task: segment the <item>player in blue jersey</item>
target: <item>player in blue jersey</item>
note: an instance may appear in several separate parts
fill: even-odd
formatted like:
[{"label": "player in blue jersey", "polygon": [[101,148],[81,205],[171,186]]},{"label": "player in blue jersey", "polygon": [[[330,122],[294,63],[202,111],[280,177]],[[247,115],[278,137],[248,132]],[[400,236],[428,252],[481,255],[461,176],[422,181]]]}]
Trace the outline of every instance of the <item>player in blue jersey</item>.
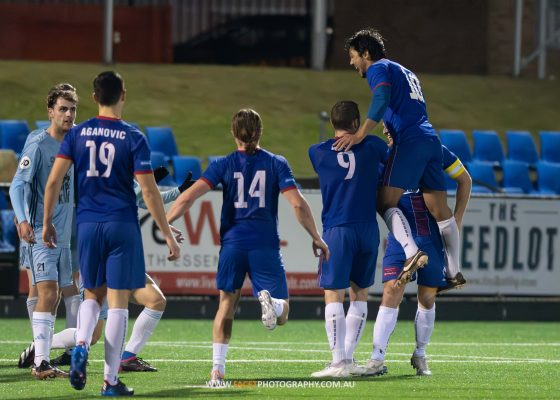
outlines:
[{"label": "player in blue jersey", "polygon": [[145,267],[142,246],[133,181],[135,177],[142,189],[143,197],[170,250],[169,260],[176,260],[180,254],[179,247],[165,218],[163,206],[153,175],[150,159],[150,150],[145,137],[137,128],[125,122],[121,118],[126,93],[123,78],[112,70],[98,74],[93,83],[94,99],[98,105],[99,115],[75,127],[65,137],[51,172],[45,193],[45,206],[43,240],[47,246],[56,247],[57,232],[52,225],[52,211],[65,173],[73,164],[77,182],[77,232],[80,272],[84,288],[84,300],[80,307],[76,344],[72,355],[70,382],[75,389],[82,390],[86,383],[86,366],[92,334],[96,324],[103,299],[107,296],[109,308],[105,334],[105,370],[101,395],[132,395],[133,391],[125,386],[117,377],[128,321],[128,301],[132,290],[145,287]]},{"label": "player in blue jersey", "polygon": [[360,141],[383,119],[394,140],[394,145],[390,154],[382,186],[379,191],[378,211],[391,231],[404,249],[407,261],[396,284],[401,285],[408,282],[413,272],[427,263],[429,257],[418,248],[411,234],[410,226],[397,206],[398,202],[405,190],[421,188],[427,208],[436,220],[448,257],[449,278],[458,281],[460,246],[458,225],[448,206],[444,174],[441,168],[442,162],[441,143],[428,119],[425,100],[419,81],[415,74],[401,65],[386,58],[385,46],[381,35],[375,29],[365,29],[357,32],[347,40],[347,48],[351,64],[358,72],[361,77],[366,78],[372,93],[372,97],[367,118],[356,134],[343,136],[334,147],[338,150],[347,150]]},{"label": "player in blue jersey", "polygon": [[223,386],[226,354],[232,331],[233,321],[243,282],[247,273],[252,282],[254,295],[258,297],[262,310],[262,321],[266,328],[271,329],[286,322],[289,310],[287,281],[279,246],[278,221],[278,197],[281,192],[291,205],[298,220],[312,238],[314,254],[328,260],[329,250],[317,231],[309,205],[299,191],[287,161],[284,157],[273,154],[259,147],[259,143],[262,133],[262,122],[258,113],[250,109],[242,109],[233,116],[231,128],[237,147],[236,151],[211,163],[198,181],[179,197],[167,214],[167,220],[171,222],[183,215],[191,207],[195,200],[219,184],[223,185],[223,200],[220,231],[221,247],[216,282],[221,296],[213,327],[213,365],[209,386]]},{"label": "player in blue jersey", "polygon": [[59,195],[54,215],[54,223],[60,231],[60,246],[55,249],[48,248],[40,240],[43,229],[43,200],[48,177],[61,142],[74,123],[78,100],[76,92],[55,87],[49,93],[47,100],[48,113],[51,124],[48,129],[35,134],[23,151],[14,178],[10,187],[10,196],[18,224],[18,233],[28,247],[28,258],[32,274],[32,282],[37,288],[37,302],[34,309],[32,325],[35,348],[32,372],[37,379],[68,375],[51,364],[49,355],[55,319],[56,309],[59,299],[59,289],[73,286],[70,250],[70,229],[72,225],[73,195],[73,175],[72,170],[61,177],[62,190]]},{"label": "player in blue jersey", "polygon": [[[418,307],[415,320],[416,346],[410,362],[419,375],[431,375],[426,358],[426,347],[433,331],[435,319],[435,299],[439,288],[448,288],[445,270],[446,264],[446,256],[436,221],[428,211],[421,192],[417,190],[409,190],[401,198],[398,205],[407,219],[412,229],[411,233],[420,249],[429,255],[429,263],[416,273],[418,288]],[[389,234],[383,262],[383,277],[384,287],[382,300],[375,323],[373,337],[373,351],[367,365],[366,375],[370,375],[386,369],[384,362],[389,339],[396,325],[400,303],[403,297],[404,287],[396,287],[394,284],[406,261],[406,257],[402,247],[392,234]],[[443,157],[442,170],[457,182],[456,201],[453,213],[460,226],[469,200],[472,185],[471,178],[456,155],[443,146]],[[391,136],[386,130],[385,132],[391,146]]]},{"label": "player in blue jersey", "polygon": [[[379,242],[379,231],[376,216],[377,191],[379,164],[383,162],[387,154],[387,145],[377,136],[368,136],[349,151],[337,152],[333,148],[336,139],[344,134],[354,134],[360,126],[360,116],[358,106],[354,101],[342,101],[335,104],[331,111],[331,122],[335,131],[334,138],[310,147],[309,156],[314,169],[319,176],[323,205],[322,215],[323,237],[331,252],[330,260],[321,262],[319,272],[319,283],[324,290],[325,304],[325,326],[332,353],[332,362],[323,370],[313,373],[312,377],[346,377],[352,374],[360,374],[365,371],[353,363],[354,350],[360,339],[367,320],[367,305],[368,289],[374,282]],[[350,304],[346,318],[343,305],[346,288],[349,288]]]}]

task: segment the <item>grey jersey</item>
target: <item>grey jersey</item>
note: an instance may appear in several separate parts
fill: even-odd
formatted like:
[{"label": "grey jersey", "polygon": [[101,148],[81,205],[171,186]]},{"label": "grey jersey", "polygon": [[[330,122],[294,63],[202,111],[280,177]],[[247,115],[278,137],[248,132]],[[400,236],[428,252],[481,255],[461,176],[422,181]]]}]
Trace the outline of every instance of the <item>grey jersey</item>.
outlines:
[{"label": "grey jersey", "polygon": [[[177,199],[181,193],[178,188],[176,188],[166,191],[161,191],[160,189],[160,194],[162,198],[163,204],[167,204]],[[143,209],[148,209],[144,201],[141,188],[137,181],[134,181],[134,190],[136,197],[136,201],[138,206]]]},{"label": "grey jersey", "polygon": [[[24,188],[25,210],[27,220],[34,230],[36,241],[42,241],[42,231],[44,204],[44,192],[47,181],[56,156],[60,147],[60,142],[51,137],[47,132],[43,131],[29,141],[22,153],[14,179],[20,180],[26,183]],[[53,223],[57,232],[57,246],[62,247],[70,247],[74,201],[73,169],[70,168],[63,180],[59,198],[53,216]]]}]

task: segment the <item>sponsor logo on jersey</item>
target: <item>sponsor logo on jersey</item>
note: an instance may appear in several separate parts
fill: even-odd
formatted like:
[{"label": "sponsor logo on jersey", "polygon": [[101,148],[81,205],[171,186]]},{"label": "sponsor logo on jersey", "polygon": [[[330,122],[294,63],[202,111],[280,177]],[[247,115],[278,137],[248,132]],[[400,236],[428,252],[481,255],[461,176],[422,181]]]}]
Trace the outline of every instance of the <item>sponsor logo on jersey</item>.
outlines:
[{"label": "sponsor logo on jersey", "polygon": [[19,165],[20,169],[26,169],[30,167],[31,165],[31,158],[30,160],[29,156],[24,156],[20,161]]}]

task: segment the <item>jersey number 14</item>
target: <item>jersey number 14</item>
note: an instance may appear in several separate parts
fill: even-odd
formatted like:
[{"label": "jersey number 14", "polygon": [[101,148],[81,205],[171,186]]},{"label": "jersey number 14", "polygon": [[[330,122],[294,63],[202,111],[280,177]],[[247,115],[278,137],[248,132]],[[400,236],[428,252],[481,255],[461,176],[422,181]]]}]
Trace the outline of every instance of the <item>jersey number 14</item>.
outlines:
[{"label": "jersey number 14", "polygon": [[[248,193],[250,197],[259,198],[259,208],[263,208],[267,205],[265,203],[266,187],[265,189],[266,181],[266,170],[257,170],[250,185]],[[237,187],[237,200],[234,204],[235,208],[247,208],[249,204],[245,201],[244,184],[244,175],[240,172],[234,172],[234,179],[236,179],[238,184]]]}]

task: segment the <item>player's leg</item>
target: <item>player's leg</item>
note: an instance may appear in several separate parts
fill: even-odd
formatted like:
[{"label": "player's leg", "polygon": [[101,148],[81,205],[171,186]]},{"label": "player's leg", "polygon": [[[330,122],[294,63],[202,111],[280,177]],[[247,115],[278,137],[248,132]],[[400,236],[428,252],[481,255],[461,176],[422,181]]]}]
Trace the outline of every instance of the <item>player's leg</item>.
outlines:
[{"label": "player's leg", "polygon": [[[30,248],[21,244],[20,249],[20,268],[24,268],[26,270],[28,281],[28,296],[26,302],[30,324],[32,335],[33,333],[33,313],[37,304],[38,296],[36,287],[34,282],[30,264]],[[35,350],[33,341],[20,355],[18,362],[18,368],[30,368],[34,363]]]},{"label": "player's leg", "polygon": [[149,275],[146,274],[146,287],[134,290],[131,296],[131,301],[145,307],[134,323],[131,336],[122,355],[121,362],[121,367],[123,371],[137,371],[154,372],[158,370],[141,358],[137,356],[140,352],[153,333],[161,318],[166,306],[166,300],[161,290],[152,279]]},{"label": "player's leg", "polygon": [[426,352],[426,347],[430,340],[434,327],[436,313],[435,300],[437,292],[437,288],[424,286],[419,286],[418,295],[418,307],[415,319],[416,347],[411,359],[411,364],[416,370],[418,375],[422,375],[427,376],[432,375],[427,363]]},{"label": "player's leg", "polygon": [[369,286],[364,288],[360,287],[352,281],[349,292],[350,304],[345,321],[345,347],[346,361],[352,375],[361,375],[365,372],[364,368],[357,365],[354,359],[354,352],[356,347],[361,339],[364,330],[366,325],[368,309],[367,304]]}]

